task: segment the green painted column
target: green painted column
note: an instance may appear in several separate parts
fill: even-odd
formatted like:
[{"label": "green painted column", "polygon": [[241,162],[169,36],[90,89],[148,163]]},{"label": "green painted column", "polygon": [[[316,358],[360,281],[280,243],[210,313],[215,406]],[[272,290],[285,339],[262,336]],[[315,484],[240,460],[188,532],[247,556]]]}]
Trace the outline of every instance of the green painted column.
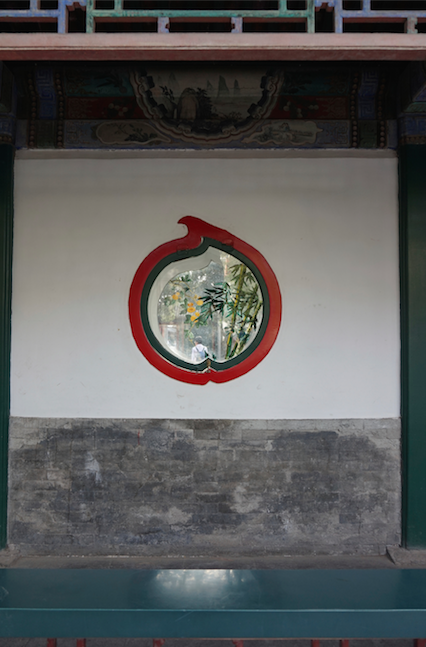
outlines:
[{"label": "green painted column", "polygon": [[11,145],[0,144],[0,302],[1,308],[0,315],[0,548],[5,548],[7,541],[8,453],[8,439],[10,396],[10,360],[11,338],[11,284],[12,262],[13,210],[13,171],[14,149]]},{"label": "green painted column", "polygon": [[403,145],[400,149],[400,230],[401,276],[402,402],[402,419],[403,497],[402,516],[403,545],[409,549],[426,548],[426,145]]}]

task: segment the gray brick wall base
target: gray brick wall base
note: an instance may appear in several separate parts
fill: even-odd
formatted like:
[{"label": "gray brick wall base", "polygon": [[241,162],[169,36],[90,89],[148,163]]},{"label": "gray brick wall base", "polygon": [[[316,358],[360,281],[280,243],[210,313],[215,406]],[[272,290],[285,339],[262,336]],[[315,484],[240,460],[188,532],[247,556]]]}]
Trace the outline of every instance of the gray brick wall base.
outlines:
[{"label": "gray brick wall base", "polygon": [[232,556],[244,554],[382,554],[386,546],[400,543],[400,419],[307,420],[169,420],[16,418],[11,419],[10,438],[9,543],[24,553],[42,554]]}]

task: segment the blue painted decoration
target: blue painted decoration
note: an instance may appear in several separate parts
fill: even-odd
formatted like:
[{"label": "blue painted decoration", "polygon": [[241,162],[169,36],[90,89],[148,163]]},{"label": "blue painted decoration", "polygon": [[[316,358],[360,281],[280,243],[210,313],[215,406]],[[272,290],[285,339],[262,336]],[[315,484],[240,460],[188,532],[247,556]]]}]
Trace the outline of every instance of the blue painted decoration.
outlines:
[{"label": "blue painted decoration", "polygon": [[398,22],[402,24],[405,33],[414,34],[418,31],[417,27],[419,22],[426,22],[426,10],[380,9],[371,9],[371,0],[360,0],[360,8],[356,9],[349,9],[345,8],[344,0],[315,0],[315,8],[318,10],[325,8],[334,12],[334,33],[344,33],[346,25],[355,23],[362,24],[374,23],[379,24],[382,30],[386,32],[386,25],[392,22]]},{"label": "blue painted decoration", "polygon": [[41,9],[39,0],[30,0],[30,5],[29,9],[0,9],[0,23],[3,21],[23,21],[33,23],[36,30],[36,23],[47,21],[52,21],[57,23],[57,33],[64,34],[68,32],[68,11],[74,8],[77,3],[81,7],[86,7],[86,0],[58,0],[58,5],[57,9]]}]

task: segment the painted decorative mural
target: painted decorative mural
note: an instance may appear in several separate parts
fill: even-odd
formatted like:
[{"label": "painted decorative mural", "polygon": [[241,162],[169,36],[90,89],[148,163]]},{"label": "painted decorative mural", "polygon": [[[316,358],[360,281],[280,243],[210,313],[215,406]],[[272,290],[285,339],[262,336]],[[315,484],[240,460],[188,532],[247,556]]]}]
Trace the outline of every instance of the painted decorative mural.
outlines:
[{"label": "painted decorative mural", "polygon": [[262,76],[255,85],[252,71],[248,69],[236,69],[230,68],[205,70],[176,74],[172,72],[165,77],[162,70],[154,68],[151,74],[134,72],[130,74],[138,105],[146,117],[154,120],[158,129],[169,136],[194,144],[211,145],[225,144],[237,140],[241,140],[255,129],[259,121],[268,118],[276,103],[283,80],[282,70],[275,69]]},{"label": "painted decorative mural", "polygon": [[269,68],[264,64],[167,64],[161,63],[104,65],[100,64],[16,64],[12,67],[18,91],[16,144],[18,148],[137,149],[146,148],[342,148],[357,147],[370,148],[396,145],[394,121],[397,112],[392,112],[392,77],[386,64],[280,64]]},{"label": "painted decorative mural", "polygon": [[355,63],[342,65],[334,63],[278,64],[269,68],[264,64],[183,64],[161,63],[104,65],[100,64],[17,64],[0,68],[0,136],[3,141],[15,141],[17,148],[118,149],[231,148],[395,148],[397,144],[397,119],[400,119],[400,136],[412,143],[423,137],[426,73],[423,63],[412,63],[403,75],[401,87],[396,87],[394,69],[389,64]]}]

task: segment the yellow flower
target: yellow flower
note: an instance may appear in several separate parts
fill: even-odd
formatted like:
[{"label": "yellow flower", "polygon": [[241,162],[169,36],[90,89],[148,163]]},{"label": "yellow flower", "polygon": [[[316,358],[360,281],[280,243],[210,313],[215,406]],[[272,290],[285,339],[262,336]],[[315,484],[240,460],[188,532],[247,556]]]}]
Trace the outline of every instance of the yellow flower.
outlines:
[{"label": "yellow flower", "polygon": [[188,302],[188,306],[191,307],[194,305],[193,302]]},{"label": "yellow flower", "polygon": [[195,312],[195,314],[191,316],[191,321],[195,321],[199,317],[200,313],[199,312]]},{"label": "yellow flower", "polygon": [[196,308],[195,310],[195,307],[188,307],[187,310],[188,313],[192,313],[195,312]]},{"label": "yellow flower", "polygon": [[204,300],[200,299],[196,301],[196,304],[199,306],[203,305],[203,301]]},{"label": "yellow flower", "polygon": [[180,294],[181,293],[177,292],[176,293],[172,295],[172,299],[177,300],[179,298]]}]

